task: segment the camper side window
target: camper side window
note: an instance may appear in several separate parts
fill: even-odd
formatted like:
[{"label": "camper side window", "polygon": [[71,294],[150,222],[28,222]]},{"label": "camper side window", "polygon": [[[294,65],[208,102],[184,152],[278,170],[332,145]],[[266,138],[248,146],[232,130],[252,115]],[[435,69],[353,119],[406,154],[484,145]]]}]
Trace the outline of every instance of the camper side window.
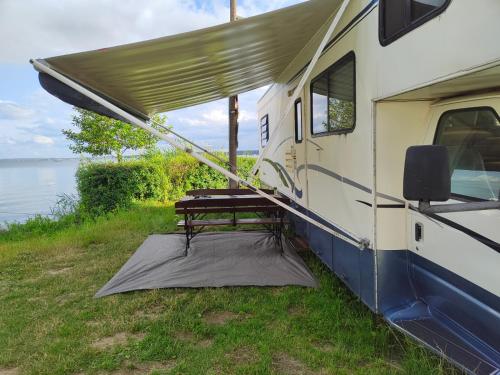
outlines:
[{"label": "camper side window", "polygon": [[345,133],[350,132],[354,129],[355,123],[355,54],[351,52],[313,80],[311,84],[311,129],[313,135],[318,135],[336,133]]},{"label": "camper side window", "polygon": [[384,46],[388,45],[408,32],[419,26],[443,12],[449,4],[451,0],[380,0],[379,5],[379,35],[380,43]]},{"label": "camper side window", "polygon": [[500,119],[495,111],[488,107],[455,110],[446,112],[440,118],[434,143],[448,147],[451,175],[451,186],[452,194],[459,197],[463,197],[475,200],[499,200],[500,192]]},{"label": "camper side window", "polygon": [[270,116],[266,115],[262,117],[260,121],[261,133],[261,144],[263,148],[267,143],[269,139],[269,117]]},{"label": "camper side window", "polygon": [[294,120],[295,126],[295,139],[296,143],[301,143],[303,139],[302,130],[302,102],[300,98],[295,102],[295,117],[294,115],[295,122]]}]

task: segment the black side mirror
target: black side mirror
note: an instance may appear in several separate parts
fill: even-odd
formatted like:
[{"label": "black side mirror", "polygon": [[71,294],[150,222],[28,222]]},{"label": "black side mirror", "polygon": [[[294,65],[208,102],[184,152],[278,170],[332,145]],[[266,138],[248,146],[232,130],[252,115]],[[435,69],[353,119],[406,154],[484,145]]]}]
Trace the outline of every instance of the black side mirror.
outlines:
[{"label": "black side mirror", "polygon": [[431,145],[426,145],[422,146],[412,146],[407,149],[405,162],[403,192],[405,199],[409,200],[422,202],[441,201],[447,201],[451,195],[451,178],[450,174],[448,150],[445,146]]}]

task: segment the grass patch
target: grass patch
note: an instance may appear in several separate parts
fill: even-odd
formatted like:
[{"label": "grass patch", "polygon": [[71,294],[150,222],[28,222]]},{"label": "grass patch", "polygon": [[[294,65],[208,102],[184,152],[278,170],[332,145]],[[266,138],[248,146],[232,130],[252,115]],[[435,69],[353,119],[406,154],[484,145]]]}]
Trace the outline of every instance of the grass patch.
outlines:
[{"label": "grass patch", "polygon": [[45,235],[33,236],[23,240],[0,236],[0,367],[0,371],[14,371],[18,374],[316,374],[442,374],[455,372],[449,365],[390,329],[385,323],[377,321],[372,313],[360,302],[312,255],[305,253],[304,257],[321,283],[317,290],[296,287],[270,288],[172,289],[137,292],[96,299],[92,296],[126,261],[149,234],[174,231],[177,219],[172,206],[145,203],[105,218],[101,218]]}]

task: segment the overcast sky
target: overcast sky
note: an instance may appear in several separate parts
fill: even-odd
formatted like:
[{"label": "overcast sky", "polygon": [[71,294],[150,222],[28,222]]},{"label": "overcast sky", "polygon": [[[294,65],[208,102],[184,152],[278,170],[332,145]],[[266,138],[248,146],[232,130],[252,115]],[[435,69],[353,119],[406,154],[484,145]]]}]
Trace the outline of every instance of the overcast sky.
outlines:
[{"label": "overcast sky", "polygon": [[[39,58],[105,47],[185,32],[226,22],[229,17],[229,0],[0,0],[0,34],[2,38],[0,53],[0,158],[47,157],[65,157],[72,156],[61,130],[70,127],[72,108],[47,94],[38,84],[37,75],[29,63],[29,58]],[[217,149],[227,149],[227,101],[223,100],[191,108],[167,113],[168,121],[177,131],[202,144]],[[256,149],[258,142],[256,111],[256,102],[265,90],[260,89],[240,96],[240,149]],[[238,14],[247,17],[301,2],[301,0],[238,0]]]}]

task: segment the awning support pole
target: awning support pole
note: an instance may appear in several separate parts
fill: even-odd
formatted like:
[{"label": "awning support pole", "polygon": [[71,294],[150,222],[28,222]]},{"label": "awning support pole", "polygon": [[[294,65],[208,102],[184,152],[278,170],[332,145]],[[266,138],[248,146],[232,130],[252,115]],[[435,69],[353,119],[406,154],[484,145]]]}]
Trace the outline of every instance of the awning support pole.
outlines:
[{"label": "awning support pole", "polygon": [[[296,101],[301,94],[304,87],[326,46],[332,36],[346,9],[350,1],[351,0],[344,0],[325,34],[312,59],[289,100],[287,105],[276,127],[272,130],[267,144],[270,145],[278,132],[279,127],[284,123],[284,121],[293,108]],[[258,167],[265,155],[267,148],[262,151],[254,166]]]},{"label": "awning support pole", "polygon": [[[229,134],[228,151],[230,171],[234,174],[237,174],[237,159],[238,137],[238,96],[231,96],[229,99]],[[230,0],[230,22],[236,21],[237,17],[237,0]],[[233,180],[229,178],[229,188],[233,189],[238,188],[238,184]]]}]

